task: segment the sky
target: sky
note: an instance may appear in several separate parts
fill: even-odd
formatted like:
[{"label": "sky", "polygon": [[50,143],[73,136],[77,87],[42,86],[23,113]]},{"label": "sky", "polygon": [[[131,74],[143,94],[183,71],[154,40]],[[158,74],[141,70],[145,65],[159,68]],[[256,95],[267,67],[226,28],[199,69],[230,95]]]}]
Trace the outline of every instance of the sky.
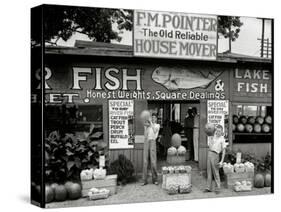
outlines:
[{"label": "sky", "polygon": [[[232,52],[235,53],[247,55],[252,56],[260,56],[260,41],[258,41],[258,38],[261,38],[262,28],[262,20],[252,17],[242,17],[239,19],[243,22],[243,26],[240,29],[239,38],[234,42],[232,42]],[[83,40],[90,41],[87,36],[79,33],[75,33],[66,43],[61,38],[58,42],[58,45],[63,46],[74,46],[75,40]],[[128,45],[132,45],[132,31],[122,31],[121,37],[122,37],[121,43],[113,40],[112,43],[116,43]],[[220,37],[218,41],[218,52],[220,53],[224,52],[228,50],[228,39],[222,38]],[[265,22],[265,34],[264,38],[269,38],[271,43],[271,23],[268,19]],[[113,24],[113,29],[117,30],[117,26]]]}]

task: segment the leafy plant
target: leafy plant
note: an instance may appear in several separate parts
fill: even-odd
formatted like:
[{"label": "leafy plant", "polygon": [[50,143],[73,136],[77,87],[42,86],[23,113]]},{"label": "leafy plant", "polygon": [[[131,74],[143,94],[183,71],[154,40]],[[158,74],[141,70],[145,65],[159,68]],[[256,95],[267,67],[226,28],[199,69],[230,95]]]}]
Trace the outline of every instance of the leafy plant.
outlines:
[{"label": "leafy plant", "polygon": [[118,159],[112,162],[109,166],[108,173],[111,174],[117,174],[118,177],[117,178],[118,183],[125,184],[134,180],[135,180],[135,177],[133,175],[135,171],[134,172],[134,167],[131,161],[124,156],[125,155],[120,154],[118,157]]},{"label": "leafy plant", "polygon": [[98,147],[98,142],[94,140],[93,142],[89,137],[83,140],[79,140],[72,134],[66,134],[63,136],[60,135],[58,131],[53,131],[45,140],[45,164],[46,182],[63,182],[69,180],[80,181],[80,172],[84,169],[93,168],[98,166],[99,152],[103,150]]},{"label": "leafy plant", "polygon": [[218,16],[218,33],[224,37],[229,39],[229,50],[227,51],[231,52],[231,42],[234,42],[239,37],[240,29],[243,24],[240,19],[240,17],[234,16]]}]

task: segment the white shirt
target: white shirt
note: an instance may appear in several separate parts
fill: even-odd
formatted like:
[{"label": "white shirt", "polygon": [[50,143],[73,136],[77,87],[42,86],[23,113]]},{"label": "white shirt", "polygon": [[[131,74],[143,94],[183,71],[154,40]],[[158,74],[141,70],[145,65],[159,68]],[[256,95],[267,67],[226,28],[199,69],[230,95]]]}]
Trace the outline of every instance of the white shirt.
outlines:
[{"label": "white shirt", "polygon": [[227,144],[225,141],[225,138],[222,136],[218,137],[216,136],[212,136],[212,138],[211,136],[209,140],[208,138],[208,145],[210,150],[215,152],[219,154],[220,153],[226,148]]},{"label": "white shirt", "polygon": [[160,128],[160,125],[155,123],[152,123],[150,127],[149,125],[146,129],[146,133],[148,141],[149,140],[156,140],[158,136]]}]

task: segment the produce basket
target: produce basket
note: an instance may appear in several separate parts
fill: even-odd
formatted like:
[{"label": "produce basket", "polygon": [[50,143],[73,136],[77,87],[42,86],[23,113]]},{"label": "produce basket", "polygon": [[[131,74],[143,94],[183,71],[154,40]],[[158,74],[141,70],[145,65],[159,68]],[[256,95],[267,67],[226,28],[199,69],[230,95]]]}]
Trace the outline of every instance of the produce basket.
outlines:
[{"label": "produce basket", "polygon": [[183,194],[184,193],[190,193],[192,189],[192,185],[190,184],[188,185],[180,185],[179,188],[179,193]]},{"label": "produce basket", "polygon": [[250,181],[243,181],[241,182],[237,181],[233,187],[234,191],[239,192],[247,191],[251,191],[252,189],[252,182]]},{"label": "produce basket", "polygon": [[235,170],[236,173],[241,173],[245,172],[245,167],[236,167]]},{"label": "produce basket", "polygon": [[104,199],[108,198],[110,194],[110,191],[106,189],[102,189],[100,190],[98,191],[100,192],[95,192],[89,191],[88,196],[89,200],[93,200]]}]

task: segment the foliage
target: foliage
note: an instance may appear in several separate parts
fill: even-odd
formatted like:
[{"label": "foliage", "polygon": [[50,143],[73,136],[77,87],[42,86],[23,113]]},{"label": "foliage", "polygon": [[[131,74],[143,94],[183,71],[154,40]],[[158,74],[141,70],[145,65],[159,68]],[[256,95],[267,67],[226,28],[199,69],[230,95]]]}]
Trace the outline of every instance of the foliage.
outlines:
[{"label": "foliage", "polygon": [[134,176],[133,175],[135,171],[134,172],[134,167],[131,161],[124,156],[125,155],[120,154],[116,160],[112,162],[109,166],[108,173],[111,174],[117,174],[118,178],[117,176],[118,183],[125,184],[134,180],[135,180]]},{"label": "foliage", "polygon": [[47,128],[49,132],[54,131],[58,131],[61,136],[64,137],[66,133],[73,133],[78,121],[78,106],[76,105],[67,105],[64,103],[58,106],[46,106],[46,113],[47,115],[45,119],[46,127]]},{"label": "foliage", "polygon": [[240,19],[240,17],[234,16],[218,16],[218,33],[224,37],[229,39],[229,52],[231,52],[231,42],[236,40],[239,37],[240,29],[243,24]]},{"label": "foliage", "polygon": [[53,131],[45,140],[45,164],[46,182],[55,182],[62,183],[68,180],[76,181],[80,181],[80,172],[84,169],[93,168],[98,166],[99,151],[100,151],[97,145],[98,143],[95,141],[91,141],[88,137],[84,140],[79,140],[72,134],[66,134],[62,137],[57,131]]},{"label": "foliage", "polygon": [[221,33],[224,38],[231,38],[232,41],[235,41],[239,36],[240,28],[243,24],[240,19],[240,17],[235,16],[219,16],[218,19],[218,33]]},{"label": "foliage", "polygon": [[[56,44],[59,39],[66,41],[75,33],[81,33],[87,35],[90,40],[100,42],[105,42],[109,43],[111,40],[115,40],[119,41],[122,39],[119,35],[120,32],[112,30],[112,25],[116,24],[118,30],[132,30],[132,19],[133,15],[131,10],[114,9],[98,8],[92,8],[80,7],[45,5],[43,13],[44,17],[44,41],[57,45]],[[41,35],[39,30],[34,29],[31,34],[32,41],[39,44]]]},{"label": "foliage", "polygon": [[[241,162],[243,163],[247,161],[253,163],[257,172],[267,172],[271,170],[272,163],[272,159],[270,154],[268,152],[265,156],[261,158],[257,158],[255,154],[251,153],[242,153],[242,155]],[[227,151],[226,155],[225,156],[225,162],[229,163],[233,164],[232,165],[236,163],[236,152],[232,151]]]}]

